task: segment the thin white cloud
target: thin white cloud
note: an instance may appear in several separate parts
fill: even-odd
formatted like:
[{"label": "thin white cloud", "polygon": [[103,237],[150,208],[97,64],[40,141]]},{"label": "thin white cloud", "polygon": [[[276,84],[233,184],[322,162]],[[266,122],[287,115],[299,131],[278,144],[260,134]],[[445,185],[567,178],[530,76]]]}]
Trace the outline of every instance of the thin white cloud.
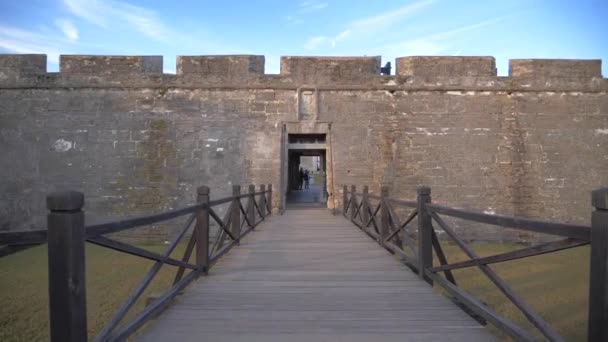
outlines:
[{"label": "thin white cloud", "polygon": [[187,47],[196,47],[196,51],[203,51],[229,53],[247,53],[241,48],[235,48],[218,41],[199,27],[194,31],[186,31],[173,28],[165,22],[157,11],[123,1],[115,0],[102,1],[98,0],[63,0],[66,7],[72,14],[92,24],[110,31],[120,30],[124,33],[131,31],[168,45],[180,47],[182,52]]},{"label": "thin white cloud", "polygon": [[331,40],[327,37],[323,36],[317,36],[315,37],[311,37],[304,46],[305,49],[309,50],[313,50],[320,46],[321,45]]},{"label": "thin white cloud", "polygon": [[302,24],[304,21],[301,19],[300,18],[289,15],[288,14],[285,18],[286,21],[290,24],[295,25]]},{"label": "thin white cloud", "polygon": [[65,42],[53,38],[41,33],[24,30],[9,26],[0,26],[0,48],[14,53],[29,54],[47,54],[47,60],[52,63],[57,64],[59,63],[59,55],[62,53],[70,53]]},{"label": "thin white cloud", "polygon": [[79,39],[79,34],[77,29],[71,21],[64,19],[56,19],[55,22],[56,26],[64,33],[65,37],[71,41],[75,41]]},{"label": "thin white cloud", "polygon": [[[380,31],[385,30],[396,24],[403,21],[407,17],[412,15],[421,10],[434,4],[437,0],[422,0],[372,16],[356,20],[349,23],[345,27],[341,32],[315,44],[311,44],[313,37],[305,45],[306,48],[313,49],[320,47],[324,42],[334,47],[340,42],[355,38],[359,40]],[[309,4],[307,2],[302,4]]]},{"label": "thin white cloud", "polygon": [[[458,42],[458,36],[462,33],[474,31],[502,20],[507,17],[498,17],[479,22],[474,24],[468,25],[445,31],[439,32],[386,45],[380,48],[388,54],[391,55],[395,53],[403,56],[410,55],[433,55],[444,54]],[[460,48],[456,54],[460,54],[463,48]]]},{"label": "thin white cloud", "polygon": [[437,1],[435,0],[421,0],[396,9],[393,9],[377,15],[357,20],[353,22],[349,25],[351,29],[361,32],[374,32],[393,25],[401,21],[406,17],[411,15],[420,10],[431,5]]},{"label": "thin white cloud", "polygon": [[300,3],[299,5],[300,9],[300,12],[305,13],[313,12],[316,11],[321,10],[328,7],[328,3],[315,0],[308,0],[310,1],[305,1]]},{"label": "thin white cloud", "polygon": [[62,0],[67,8],[72,14],[93,24],[105,28],[111,28],[117,26],[126,25],[151,38],[162,41],[168,41],[171,37],[166,33],[170,30],[162,21],[155,11],[142,7],[119,1],[75,0]]}]

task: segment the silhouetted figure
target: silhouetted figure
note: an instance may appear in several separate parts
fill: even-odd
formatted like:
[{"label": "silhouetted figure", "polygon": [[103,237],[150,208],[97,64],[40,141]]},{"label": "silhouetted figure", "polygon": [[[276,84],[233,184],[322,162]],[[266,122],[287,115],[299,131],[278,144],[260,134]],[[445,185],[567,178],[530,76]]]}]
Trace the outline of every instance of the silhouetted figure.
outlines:
[{"label": "silhouetted figure", "polygon": [[305,170],[304,173],[304,179],[305,185],[305,189],[309,189],[309,178],[310,176],[308,170]]},{"label": "silhouetted figure", "polygon": [[302,190],[303,186],[304,178],[304,172],[302,168],[300,168],[299,173],[299,177],[298,190]]}]

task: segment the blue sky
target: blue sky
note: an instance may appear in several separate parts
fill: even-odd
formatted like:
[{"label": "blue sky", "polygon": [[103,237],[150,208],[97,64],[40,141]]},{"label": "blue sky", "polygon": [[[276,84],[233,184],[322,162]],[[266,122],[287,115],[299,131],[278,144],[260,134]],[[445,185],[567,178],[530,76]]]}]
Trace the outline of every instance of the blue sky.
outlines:
[{"label": "blue sky", "polygon": [[154,55],[164,55],[164,72],[175,73],[175,55],[248,54],[262,54],[266,56],[266,73],[279,73],[280,55],[382,56],[383,64],[400,56],[423,55],[483,55],[496,57],[499,76],[508,74],[508,58],[563,58],[604,59],[603,76],[608,76],[608,0],[550,1],[532,0],[486,1],[472,0],[405,0],[368,1],[342,0],[256,1],[209,1],[203,0],[171,1],[111,0],[0,0],[0,53],[46,53],[48,57],[48,71],[57,71],[59,54]]}]

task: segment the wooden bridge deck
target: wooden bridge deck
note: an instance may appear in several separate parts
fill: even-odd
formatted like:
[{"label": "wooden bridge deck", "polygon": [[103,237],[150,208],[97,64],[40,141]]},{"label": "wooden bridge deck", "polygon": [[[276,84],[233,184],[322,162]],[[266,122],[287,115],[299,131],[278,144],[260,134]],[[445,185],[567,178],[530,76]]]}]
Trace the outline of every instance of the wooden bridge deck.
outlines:
[{"label": "wooden bridge deck", "polygon": [[284,215],[271,217],[218,262],[208,276],[191,284],[160,317],[150,323],[137,339],[147,341],[353,341],[494,341],[493,336],[446,298],[440,295],[343,217],[330,215],[327,210],[287,210]]}]

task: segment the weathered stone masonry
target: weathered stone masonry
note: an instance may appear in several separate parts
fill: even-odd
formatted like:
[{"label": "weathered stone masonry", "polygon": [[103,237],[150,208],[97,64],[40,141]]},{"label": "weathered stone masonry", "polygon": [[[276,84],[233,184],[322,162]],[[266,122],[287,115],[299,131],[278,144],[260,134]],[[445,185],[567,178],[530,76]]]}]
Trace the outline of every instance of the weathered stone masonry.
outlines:
[{"label": "weathered stone masonry", "polygon": [[[162,74],[162,56],[61,56],[60,73],[47,73],[45,55],[0,55],[0,231],[44,227],[44,195],[53,190],[71,188],[86,193],[87,220],[160,211],[192,203],[197,185],[209,184],[216,198],[230,193],[230,184],[272,183],[277,192],[272,206],[279,208],[284,197],[284,135],[294,131],[328,133],[332,151],[328,162],[329,206],[339,207],[341,184],[368,184],[374,193],[382,183],[390,186],[393,196],[412,199],[416,185],[427,184],[433,188],[433,201],[494,212],[569,222],[588,222],[590,190],[608,184],[608,81],[601,76],[600,60],[511,60],[509,77],[497,77],[493,57],[403,57],[396,60],[396,76],[379,76],[380,57],[282,57],[280,75],[264,75],[264,56],[211,56],[177,57],[177,75]],[[150,238],[164,238],[166,232],[149,230]]]}]

